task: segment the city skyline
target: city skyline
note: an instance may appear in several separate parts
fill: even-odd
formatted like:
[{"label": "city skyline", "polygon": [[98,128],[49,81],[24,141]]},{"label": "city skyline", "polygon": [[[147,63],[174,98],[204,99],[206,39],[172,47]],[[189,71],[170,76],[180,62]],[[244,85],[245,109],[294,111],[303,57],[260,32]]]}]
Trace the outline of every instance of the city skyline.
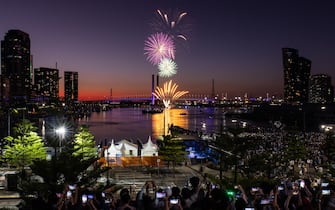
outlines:
[{"label": "city skyline", "polygon": [[[79,99],[92,99],[110,97],[111,88],[114,96],[151,95],[151,75],[158,73],[157,67],[148,62],[144,53],[144,43],[148,36],[156,32],[152,24],[158,9],[171,14],[178,12],[187,12],[187,22],[190,32],[187,40],[181,44],[176,43],[175,61],[178,66],[178,73],[171,78],[175,82],[183,89],[193,93],[211,94],[213,78],[215,82],[215,93],[231,96],[247,93],[251,96],[283,95],[283,70],[281,49],[287,47],[299,50],[299,55],[312,61],[311,74],[329,74],[334,85],[335,70],[335,18],[333,12],[335,8],[335,3],[328,1],[318,4],[307,1],[299,1],[291,2],[286,0],[279,2],[254,1],[242,3],[223,1],[165,1],[103,1],[93,4],[88,1],[71,1],[46,2],[35,0],[29,2],[11,1],[0,7],[0,19],[4,20],[0,27],[1,40],[10,29],[19,29],[29,34],[31,41],[31,53],[33,57],[33,68],[44,67],[53,68],[57,67],[60,71],[59,75],[63,77],[65,71],[76,71],[79,76]],[[60,81],[60,94],[64,93],[64,82]],[[166,79],[162,78],[161,85]]]}]

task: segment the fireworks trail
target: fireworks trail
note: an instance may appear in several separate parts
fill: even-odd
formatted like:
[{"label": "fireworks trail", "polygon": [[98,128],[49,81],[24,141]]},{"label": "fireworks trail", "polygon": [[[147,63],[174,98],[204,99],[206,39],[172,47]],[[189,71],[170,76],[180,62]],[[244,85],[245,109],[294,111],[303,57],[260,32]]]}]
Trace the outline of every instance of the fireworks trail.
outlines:
[{"label": "fireworks trail", "polygon": [[159,76],[164,77],[170,77],[176,74],[177,72],[177,64],[171,59],[166,58],[162,59],[158,66],[159,71],[158,74]]},{"label": "fireworks trail", "polygon": [[171,37],[169,35],[159,32],[161,33],[156,33],[148,37],[146,41],[145,40],[145,45],[144,49],[145,53],[143,54],[147,55],[147,60],[151,63],[155,65],[159,64],[163,58],[167,58],[174,59],[175,50],[175,46],[173,41]]},{"label": "fireworks trail", "polygon": [[160,31],[168,34],[176,41],[180,39],[183,41],[187,41],[190,33],[191,29],[190,25],[187,20],[188,13],[186,12],[172,12],[168,13],[163,11],[157,8],[156,13],[156,18],[152,21],[152,26],[155,31]]}]

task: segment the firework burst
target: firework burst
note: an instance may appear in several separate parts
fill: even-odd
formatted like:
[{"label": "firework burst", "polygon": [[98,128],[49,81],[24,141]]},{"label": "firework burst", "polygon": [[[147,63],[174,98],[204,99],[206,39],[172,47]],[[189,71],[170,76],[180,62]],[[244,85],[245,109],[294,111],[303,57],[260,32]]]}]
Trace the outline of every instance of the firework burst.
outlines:
[{"label": "firework burst", "polygon": [[145,41],[145,45],[144,49],[145,53],[143,54],[147,55],[147,60],[151,63],[155,65],[159,64],[163,58],[167,58],[174,59],[175,48],[174,43],[172,39],[169,35],[162,33],[156,33],[150,36],[149,36],[147,40]]},{"label": "firework burst", "polygon": [[158,66],[159,72],[158,71],[159,76],[164,77],[170,77],[176,74],[177,72],[177,65],[172,59],[164,58],[163,58],[159,64]]},{"label": "firework burst", "polygon": [[156,89],[154,93],[155,97],[163,101],[163,103],[166,108],[170,107],[171,103],[176,100],[177,100],[184,95],[188,93],[188,91],[176,91],[178,87],[179,86],[175,83],[172,84],[172,80],[169,81],[164,83],[163,88],[159,87],[156,87]]},{"label": "firework burst", "polygon": [[188,40],[189,35],[191,30],[191,25],[187,19],[188,15],[188,13],[186,12],[174,11],[169,12],[165,12],[157,8],[156,13],[156,17],[153,21],[152,24],[153,29],[157,31],[161,31],[170,35],[175,41],[179,40],[184,41]]}]

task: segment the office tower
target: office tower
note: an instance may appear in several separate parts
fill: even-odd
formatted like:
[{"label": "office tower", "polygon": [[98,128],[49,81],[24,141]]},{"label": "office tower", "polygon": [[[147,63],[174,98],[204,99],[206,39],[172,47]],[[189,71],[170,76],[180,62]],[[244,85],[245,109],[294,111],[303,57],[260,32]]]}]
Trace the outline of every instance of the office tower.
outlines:
[{"label": "office tower", "polygon": [[0,89],[0,97],[1,107],[5,107],[8,106],[9,98],[9,79],[1,75],[0,76],[0,80],[1,84]]},{"label": "office tower", "polygon": [[46,102],[53,102],[58,99],[59,93],[59,71],[58,69],[48,68],[40,67],[42,68],[35,68],[34,71],[34,86],[36,97],[39,101]]},{"label": "office tower", "polygon": [[3,77],[8,79],[9,83],[8,92],[8,101],[5,102],[12,105],[26,103],[30,98],[32,82],[32,73],[30,49],[30,41],[29,34],[19,30],[9,30],[6,34],[4,38],[1,42],[1,73]]},{"label": "office tower", "polygon": [[331,83],[331,77],[327,75],[323,74],[315,74],[317,75],[313,75],[310,77],[309,94],[309,103],[322,103],[320,104],[328,103],[332,103],[334,98],[334,88]]},{"label": "office tower", "polygon": [[66,103],[77,102],[78,100],[78,72],[65,71],[64,74],[64,98]]},{"label": "office tower", "polygon": [[308,102],[308,94],[309,80],[311,65],[311,61],[305,58],[299,56],[298,50],[290,48],[283,48],[282,53],[284,72],[284,101],[289,104],[302,104]]}]

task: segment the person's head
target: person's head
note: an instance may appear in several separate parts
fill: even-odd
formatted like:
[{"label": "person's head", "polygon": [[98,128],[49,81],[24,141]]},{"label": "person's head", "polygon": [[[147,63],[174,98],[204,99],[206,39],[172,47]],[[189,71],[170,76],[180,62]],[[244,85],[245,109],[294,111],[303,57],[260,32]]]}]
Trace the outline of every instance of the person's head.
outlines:
[{"label": "person's head", "polygon": [[181,194],[184,199],[185,199],[189,198],[192,194],[190,189],[189,189],[185,187],[183,189],[182,187]]},{"label": "person's head", "polygon": [[128,194],[129,196],[129,190],[127,188],[123,188],[120,192],[120,197],[122,197],[124,195]]},{"label": "person's head", "polygon": [[214,201],[215,200],[220,200],[221,198],[221,194],[222,196],[221,190],[219,188],[215,188],[211,190],[210,194]]},{"label": "person's head", "polygon": [[129,192],[129,190],[125,188],[121,190],[120,193],[120,199],[123,203],[127,203],[129,202],[131,198]]},{"label": "person's head", "polygon": [[192,187],[193,188],[199,187],[198,186],[200,182],[200,179],[198,177],[194,176],[190,178],[190,183]]},{"label": "person's head", "polygon": [[179,196],[181,191],[180,192],[180,188],[175,186],[173,187],[172,187],[171,191],[172,189],[172,196]]},{"label": "person's head", "polygon": [[123,203],[129,203],[131,199],[130,195],[129,194],[125,194],[120,197],[120,198]]}]

